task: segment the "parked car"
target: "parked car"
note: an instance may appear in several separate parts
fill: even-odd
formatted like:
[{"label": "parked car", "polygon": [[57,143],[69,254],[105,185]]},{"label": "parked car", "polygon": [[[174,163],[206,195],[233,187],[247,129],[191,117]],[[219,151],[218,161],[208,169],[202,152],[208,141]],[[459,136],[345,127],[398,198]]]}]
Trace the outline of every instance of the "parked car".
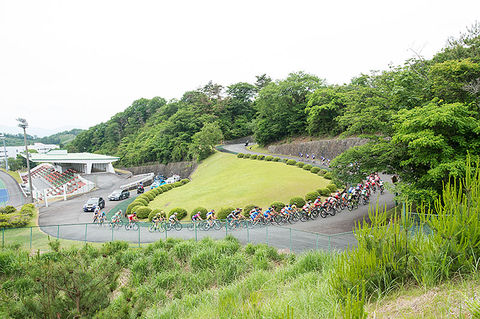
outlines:
[{"label": "parked car", "polygon": [[113,201],[118,200],[122,200],[130,197],[130,192],[127,190],[123,190],[119,189],[114,191],[108,196],[109,201],[110,200]]},{"label": "parked car", "polygon": [[105,201],[103,198],[99,197],[97,198],[90,198],[83,207],[84,212],[94,211],[97,206],[101,209],[105,208]]}]

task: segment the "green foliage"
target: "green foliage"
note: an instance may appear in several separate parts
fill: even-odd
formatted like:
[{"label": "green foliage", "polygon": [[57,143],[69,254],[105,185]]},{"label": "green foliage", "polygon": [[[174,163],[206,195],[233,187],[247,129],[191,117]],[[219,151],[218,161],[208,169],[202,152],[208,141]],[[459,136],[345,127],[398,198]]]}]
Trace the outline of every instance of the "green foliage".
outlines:
[{"label": "green foliage", "polygon": [[164,217],[166,217],[166,213],[160,209],[153,209],[148,216],[148,221],[150,221],[151,222],[154,217],[158,214],[159,214]]},{"label": "green foliage", "polygon": [[331,183],[327,185],[326,188],[332,193],[336,191],[337,190],[337,186],[335,184]]},{"label": "green foliage", "polygon": [[145,205],[139,201],[136,200],[134,201],[130,204],[127,207],[126,214],[131,214],[134,210],[135,212],[135,207],[140,206],[147,206]]},{"label": "green foliage", "polygon": [[246,155],[245,153],[243,158],[250,158],[251,154],[247,153]]},{"label": "green foliage", "polygon": [[274,202],[270,204],[270,207],[273,207],[278,213],[285,205],[284,203],[280,202],[276,201],[278,202]]},{"label": "green foliage", "polygon": [[217,218],[220,219],[226,219],[226,217],[236,208],[230,207],[224,207],[222,208],[221,208],[217,215]]},{"label": "green foliage", "polygon": [[265,156],[263,155],[258,155],[257,158],[259,160],[264,160],[265,158]]},{"label": "green foliage", "polygon": [[197,213],[200,212],[200,215],[202,219],[206,219],[206,215],[208,211],[206,208],[202,207],[197,207],[191,211],[190,216],[191,217]]},{"label": "green foliage", "polygon": [[296,160],[290,159],[286,161],[286,164],[289,165],[294,165],[298,162],[294,161]]},{"label": "green foliage", "polygon": [[292,205],[296,205],[297,207],[301,207],[305,205],[305,200],[301,197],[294,197],[290,199],[289,204]]},{"label": "green foliage", "polygon": [[181,185],[184,185],[190,182],[191,181],[187,178],[183,179],[179,181],[183,184]]},{"label": "green foliage", "polygon": [[154,192],[151,190],[149,191],[144,193],[145,197],[147,197],[149,201],[150,201],[154,200],[156,196]]},{"label": "green foliage", "polygon": [[304,170],[309,170],[309,172],[312,168],[312,165],[311,164],[307,164],[302,167]]},{"label": "green foliage", "polygon": [[317,174],[320,170],[320,168],[318,167],[313,167],[309,170],[314,174]]},{"label": "green foliage", "polygon": [[282,159],[278,157],[274,157],[272,161],[277,162],[278,162]]},{"label": "green foliage", "polygon": [[134,203],[141,204],[143,206],[148,206],[149,201],[148,201],[143,198],[136,198],[132,204]]},{"label": "green foliage", "polygon": [[171,185],[175,188],[182,186],[183,184],[183,183],[179,181],[177,182],[176,182],[172,184]]},{"label": "green foliage", "polygon": [[35,205],[31,204],[26,204],[18,211],[12,206],[7,206],[0,208],[0,228],[4,228],[23,227],[29,224],[32,218],[36,211]]},{"label": "green foliage", "polygon": [[332,193],[331,192],[329,188],[321,188],[316,191],[322,196],[328,196]]},{"label": "green foliage", "polygon": [[250,205],[245,206],[243,209],[242,214],[246,217],[248,218],[249,216],[250,211],[256,207],[257,205],[250,204]]},{"label": "green foliage", "polygon": [[223,134],[220,128],[217,123],[205,123],[201,130],[193,135],[192,139],[192,143],[190,146],[190,152],[193,158],[197,160],[201,160],[205,158],[214,153],[214,146],[220,142],[223,138]]},{"label": "green foliage", "polygon": [[184,218],[184,217],[188,215],[188,213],[185,209],[176,207],[178,208],[174,208],[169,212],[168,217],[172,215],[172,214],[176,212],[177,214],[177,219],[180,220]]},{"label": "green foliage", "polygon": [[305,201],[313,201],[319,196],[321,195],[316,191],[312,191],[314,192],[310,192],[305,195]]},{"label": "green foliage", "polygon": [[327,173],[329,172],[325,169],[320,169],[317,174],[320,176],[323,176]]},{"label": "green foliage", "polygon": [[137,217],[140,219],[144,219],[148,218],[150,214],[153,211],[148,207],[142,206],[139,206],[135,207],[135,212],[137,213]]},{"label": "green foliage", "polygon": [[257,155],[256,154],[252,154],[250,157],[250,159],[253,159],[251,160],[256,159],[257,159]]},{"label": "green foliage", "polygon": [[273,156],[268,155],[268,156],[265,157],[265,161],[272,161],[274,159]]},{"label": "green foliage", "polygon": [[328,172],[324,174],[323,173],[323,177],[326,179],[330,180],[334,177],[333,176],[331,172]]},{"label": "green foliage", "polygon": [[297,167],[301,168],[306,164],[303,162],[297,162],[296,165]]},{"label": "green foliage", "polygon": [[242,153],[238,153],[237,156],[239,158],[243,158],[244,156],[244,154]]},{"label": "green foliage", "polygon": [[0,208],[0,214],[9,214],[16,213],[16,211],[15,207],[8,205],[9,206],[1,207]]}]

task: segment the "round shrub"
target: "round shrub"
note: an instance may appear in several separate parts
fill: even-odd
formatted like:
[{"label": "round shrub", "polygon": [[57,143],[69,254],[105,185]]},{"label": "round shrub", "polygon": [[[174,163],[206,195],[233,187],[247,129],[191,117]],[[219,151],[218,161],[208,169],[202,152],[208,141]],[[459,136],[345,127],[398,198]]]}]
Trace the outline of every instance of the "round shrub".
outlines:
[{"label": "round shrub", "polygon": [[289,165],[295,165],[297,163],[294,159],[290,159],[286,161],[286,164]]},{"label": "round shrub", "polygon": [[313,173],[316,174],[320,171],[320,168],[318,167],[313,167],[309,170]]},{"label": "round shrub", "polygon": [[150,191],[156,196],[158,196],[160,192],[158,188],[155,188]]},{"label": "round shrub", "polygon": [[314,192],[310,192],[305,195],[305,200],[308,201],[313,201],[319,196],[321,195],[316,191],[312,191]]},{"label": "round shrub", "polygon": [[335,192],[337,190],[337,186],[335,184],[331,183],[327,185],[326,188],[331,192]]},{"label": "round shrub", "polygon": [[328,171],[325,169],[320,169],[317,174],[320,176],[324,176]]},{"label": "round shrub", "polygon": [[20,211],[21,214],[30,216],[31,218],[34,215],[35,211],[36,210],[34,205],[32,204],[26,204],[24,205],[23,205]]},{"label": "round shrub", "polygon": [[155,192],[157,195],[157,196],[163,193],[164,191],[164,189],[160,187],[156,187],[158,188],[155,188]]},{"label": "round shrub", "polygon": [[183,179],[179,182],[183,183],[181,184],[184,185],[190,182],[190,180],[186,178],[187,179]]},{"label": "round shrub", "polygon": [[265,156],[263,155],[258,155],[257,158],[259,160],[264,160],[265,158]]},{"label": "round shrub", "polygon": [[148,203],[150,203],[146,200],[142,198],[139,198],[135,199],[133,203],[138,202],[136,203],[140,203],[143,206],[148,206]]},{"label": "round shrub", "polygon": [[312,165],[311,164],[307,164],[303,166],[304,171],[305,170],[309,170],[309,172],[312,168]]},{"label": "round shrub", "polygon": [[150,213],[147,220],[152,221],[153,217],[157,215],[159,213],[162,215],[160,216],[166,217],[165,211],[164,213],[161,209],[156,208],[158,209],[153,209]]},{"label": "round shrub", "polygon": [[156,196],[152,191],[149,191],[145,193],[146,197],[148,197],[149,202],[150,201],[154,200]]},{"label": "round shrub", "polygon": [[164,187],[164,191],[167,191],[172,189],[173,188],[172,184],[167,184],[162,187]]},{"label": "round shrub", "polygon": [[221,208],[219,212],[217,214],[217,218],[220,219],[226,219],[226,217],[235,209],[232,207],[223,207],[225,208]]},{"label": "round shrub", "polygon": [[197,213],[200,212],[200,215],[202,219],[206,219],[207,209],[203,207],[198,207],[194,209],[193,209],[190,214],[190,218],[191,217]]},{"label": "round shrub", "polygon": [[326,173],[322,176],[326,179],[331,180],[333,177],[331,172],[328,172]]},{"label": "round shrub", "polygon": [[175,212],[177,212],[177,218],[180,220],[184,218],[188,214],[186,210],[182,208],[176,207],[178,208],[174,208],[169,212],[168,216],[170,216]]},{"label": "round shrub", "polygon": [[256,159],[257,159],[257,155],[256,154],[252,154],[250,157],[250,159],[253,159],[251,160]]},{"label": "round shrub", "polygon": [[285,204],[281,202],[277,201],[278,202],[274,202],[270,204],[270,207],[273,207],[278,213],[285,205]]},{"label": "round shrub", "polygon": [[320,188],[322,189],[318,189],[317,192],[322,196],[329,196],[331,192],[328,188]]},{"label": "round shrub", "polygon": [[272,161],[277,162],[279,162],[281,159],[278,157],[274,157]]},{"label": "round shrub", "polygon": [[137,212],[137,217],[140,219],[144,219],[149,217],[149,213],[150,214],[152,210],[148,207],[142,206],[137,206],[135,209],[136,214]]},{"label": "round shrub", "polygon": [[296,165],[297,167],[301,168],[306,164],[302,162],[301,162],[297,162]]},{"label": "round shrub", "polygon": [[273,160],[273,156],[266,156],[265,159],[265,161],[272,161]]},{"label": "round shrub", "polygon": [[245,217],[249,217],[249,214],[251,210],[257,206],[257,205],[250,204],[250,205],[245,206],[243,209],[242,213]]},{"label": "round shrub", "polygon": [[243,158],[244,156],[244,154],[242,153],[238,153],[237,156],[237,158]]},{"label": "round shrub", "polygon": [[180,182],[176,182],[172,184],[171,185],[175,188],[182,186],[183,184],[179,181]]},{"label": "round shrub", "polygon": [[[281,159],[281,162],[286,163],[288,162],[288,159],[284,158],[285,159]],[[292,165],[294,165],[293,163]],[[295,162],[296,162],[296,161],[295,160]]]},{"label": "round shrub", "polygon": [[295,205],[300,208],[301,207],[305,205],[305,200],[301,197],[293,197],[292,199],[291,197],[289,204],[291,205]]},{"label": "round shrub", "polygon": [[250,158],[251,154],[247,153],[248,154],[244,154],[243,158]]},{"label": "round shrub", "polygon": [[125,215],[130,214],[131,214],[134,208],[134,207],[141,206],[146,206],[136,201],[135,201],[133,202],[127,206],[127,208],[126,212],[124,212]]}]

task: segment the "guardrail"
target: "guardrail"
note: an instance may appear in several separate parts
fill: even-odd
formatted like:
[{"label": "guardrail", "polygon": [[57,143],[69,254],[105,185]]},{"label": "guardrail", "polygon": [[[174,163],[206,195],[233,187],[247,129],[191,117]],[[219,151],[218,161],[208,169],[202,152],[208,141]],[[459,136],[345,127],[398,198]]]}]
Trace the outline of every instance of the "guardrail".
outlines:
[{"label": "guardrail", "polygon": [[126,184],[120,186],[121,189],[131,189],[137,186],[140,182],[144,183],[150,180],[152,180],[152,182],[155,175],[154,173],[146,173],[148,174],[144,174],[136,175],[136,177],[144,175],[146,176],[142,178],[130,183]]},{"label": "guardrail", "polygon": [[356,245],[356,240],[352,232],[337,234],[322,234],[298,230],[288,227],[268,225],[259,225],[253,226],[247,222],[243,222],[234,228],[224,221],[220,221],[221,228],[217,229],[204,230],[199,223],[181,223],[182,229],[178,231],[164,228],[157,230],[152,229],[152,223],[137,223],[135,229],[127,230],[125,226],[110,228],[110,223],[98,224],[89,223],[85,224],[71,224],[35,226],[30,227],[1,229],[1,243],[2,247],[14,245],[30,249],[49,250],[48,242],[54,239],[62,239],[62,246],[77,245],[83,242],[100,243],[118,240],[126,241],[136,246],[170,238],[178,238],[197,241],[207,237],[215,239],[222,239],[229,235],[236,238],[243,244],[251,243],[258,244],[266,244],[287,251],[299,253],[311,250],[319,250],[342,251]]}]

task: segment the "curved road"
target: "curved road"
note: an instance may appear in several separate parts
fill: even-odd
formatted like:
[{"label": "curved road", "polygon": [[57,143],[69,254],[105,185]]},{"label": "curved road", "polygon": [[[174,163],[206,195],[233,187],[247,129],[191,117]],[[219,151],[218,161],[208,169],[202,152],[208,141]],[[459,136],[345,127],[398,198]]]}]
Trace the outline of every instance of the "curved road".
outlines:
[{"label": "curved road", "polygon": [[19,185],[15,179],[11,176],[3,171],[0,170],[0,181],[1,179],[0,188],[0,205],[10,205],[16,207],[20,206],[26,203],[26,198]]}]

